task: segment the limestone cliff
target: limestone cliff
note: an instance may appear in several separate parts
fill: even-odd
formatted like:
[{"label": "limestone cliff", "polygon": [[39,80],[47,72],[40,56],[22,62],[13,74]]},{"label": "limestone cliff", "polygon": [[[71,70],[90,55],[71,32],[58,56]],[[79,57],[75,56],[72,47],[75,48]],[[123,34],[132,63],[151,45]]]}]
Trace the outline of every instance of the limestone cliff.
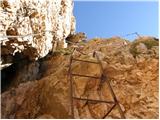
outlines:
[{"label": "limestone cliff", "polygon": [[[76,48],[88,55],[84,55],[77,52],[74,53],[74,57],[80,59],[93,61],[97,61],[93,56],[93,51],[96,50],[102,62],[104,68],[104,72],[111,84],[119,102],[125,114],[126,118],[130,119],[133,118],[138,118],[157,119],[159,116],[158,108],[159,110],[158,101],[158,84],[159,58],[158,49],[159,45],[158,41],[151,37],[142,37],[132,42],[130,42],[121,38],[98,39],[94,39],[84,43],[78,43],[82,48]],[[70,54],[72,48],[69,48],[58,51],[53,54],[46,57],[41,61],[38,74],[41,76],[39,80],[22,83],[16,87],[13,87],[6,91],[2,93],[2,118],[71,118],[70,103],[70,99],[69,82],[67,78]],[[105,82],[103,83],[100,97],[96,90],[97,80],[86,79],[78,77],[74,77],[74,81],[75,95],[77,96],[86,98],[103,99],[111,100],[112,99]],[[74,101],[75,113],[75,118],[101,118],[111,106],[102,104],[92,104],[90,103],[86,104],[83,102],[78,101]],[[94,64],[75,62],[73,65],[74,72],[81,74],[85,74],[89,75],[98,76],[100,75],[100,71],[98,66]],[[119,118],[119,114],[116,109],[111,113],[109,114],[107,118]],[[17,75],[25,76],[26,70]],[[34,64],[28,68],[36,68]],[[31,74],[30,79],[36,79],[33,77],[31,78],[32,74]],[[26,79],[28,77],[20,77]],[[27,69],[30,71],[32,69]]]},{"label": "limestone cliff", "polygon": [[[45,56],[51,51],[54,51],[58,45],[60,48],[66,46],[65,39],[70,34],[74,33],[75,27],[75,20],[73,14],[73,1],[71,0],[1,0],[0,3],[0,22],[1,20],[0,27],[0,32],[1,50],[2,64],[12,63],[16,61],[18,60],[16,59],[23,59],[36,60]],[[20,36],[18,37],[15,36]]]}]

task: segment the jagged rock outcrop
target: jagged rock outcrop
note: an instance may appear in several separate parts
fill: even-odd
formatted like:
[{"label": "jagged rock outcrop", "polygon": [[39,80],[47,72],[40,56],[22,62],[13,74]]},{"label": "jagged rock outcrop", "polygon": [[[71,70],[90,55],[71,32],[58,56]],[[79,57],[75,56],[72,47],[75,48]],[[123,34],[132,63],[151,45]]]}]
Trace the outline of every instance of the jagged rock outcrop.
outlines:
[{"label": "jagged rock outcrop", "polygon": [[82,41],[86,41],[87,37],[86,37],[85,33],[80,32],[78,33],[69,35],[66,39],[66,40],[68,43],[72,42],[73,43],[77,43]]},{"label": "jagged rock outcrop", "polygon": [[[4,0],[0,1],[0,22],[1,20],[0,29],[0,34],[1,48],[2,52],[1,53],[2,65],[4,64],[11,63],[16,60],[17,56],[21,56],[22,59],[37,60],[35,59],[41,58],[45,56],[50,52],[48,51],[54,51],[57,45],[58,46],[62,47],[66,46],[65,39],[70,34],[74,33],[75,27],[75,20],[73,14],[73,1],[71,0],[16,0]],[[12,36],[19,36],[18,38]],[[11,38],[4,37],[7,36]]]},{"label": "jagged rock outcrop", "polygon": [[[81,54],[77,52],[74,53],[74,57],[81,59],[96,61],[96,60],[93,56],[93,51],[96,50],[102,61],[104,69],[104,72],[111,84],[122,108],[125,114],[126,118],[130,119],[133,118],[138,118],[157,119],[159,116],[158,108],[159,110],[158,101],[158,89],[159,83],[158,76],[159,66],[158,41],[150,38],[140,38],[135,41],[131,42],[120,38],[111,38],[109,39],[97,39],[91,40],[84,44],[83,43],[84,47],[80,50],[88,55],[86,56]],[[17,87],[2,93],[2,118],[71,118],[70,114],[70,101],[69,80],[67,79],[69,62],[69,55],[54,54],[53,56],[49,56],[42,62],[41,67],[43,68],[41,76],[42,78],[38,81],[34,81],[21,84]],[[103,84],[101,92],[101,97],[98,93],[96,88],[99,80],[93,80],[76,77],[75,76],[74,81],[75,96],[80,97],[89,97],[89,98],[110,100],[112,99],[108,89],[106,83]],[[82,102],[74,101],[75,111],[75,118],[101,118],[105,113],[111,106],[102,104],[94,104]],[[74,62],[72,69],[80,74],[84,74],[96,76],[100,75],[99,67],[94,64]],[[116,109],[106,118],[119,118],[119,114]],[[145,49],[145,52],[142,50]]]}]

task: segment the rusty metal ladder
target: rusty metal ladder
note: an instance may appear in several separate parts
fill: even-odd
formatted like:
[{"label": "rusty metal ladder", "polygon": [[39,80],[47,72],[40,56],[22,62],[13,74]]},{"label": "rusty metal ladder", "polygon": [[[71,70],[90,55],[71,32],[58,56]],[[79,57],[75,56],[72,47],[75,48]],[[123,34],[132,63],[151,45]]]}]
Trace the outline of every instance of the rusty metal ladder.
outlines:
[{"label": "rusty metal ladder", "polygon": [[[117,106],[119,112],[122,119],[125,119],[125,116],[123,111],[122,110],[120,105],[112,88],[109,81],[107,79],[105,75],[104,75],[102,62],[101,61],[99,58],[98,54],[94,50],[93,57],[96,57],[98,62],[90,61],[83,60],[79,59],[73,58],[73,54],[76,49],[74,49],[72,54],[70,58],[69,68],[68,72],[68,76],[70,84],[70,93],[71,109],[70,107],[71,111],[71,115],[74,120],[74,100],[87,101],[99,103],[113,104],[113,105],[108,111],[102,118],[103,119],[105,119],[113,109]],[[102,88],[101,87],[103,83],[103,82],[107,82],[107,84],[113,98],[113,101],[96,100],[92,99],[80,98],[74,96],[73,93],[73,82],[72,77],[74,76],[83,77],[87,77],[96,79],[100,79],[100,82],[98,90]],[[84,75],[72,73],[71,67],[72,69],[72,63],[73,61],[86,62],[86,63],[99,64],[101,69],[101,73],[102,73],[101,77],[97,77],[93,76]],[[84,55],[86,55],[86,54],[79,51],[78,52]]]}]

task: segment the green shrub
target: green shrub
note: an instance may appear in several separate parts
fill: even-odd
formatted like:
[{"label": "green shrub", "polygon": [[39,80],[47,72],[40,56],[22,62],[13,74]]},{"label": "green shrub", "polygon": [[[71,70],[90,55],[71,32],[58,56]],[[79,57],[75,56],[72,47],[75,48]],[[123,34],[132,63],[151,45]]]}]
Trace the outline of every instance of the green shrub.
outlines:
[{"label": "green shrub", "polygon": [[81,41],[77,44],[84,46],[87,44],[83,41]]},{"label": "green shrub", "polygon": [[94,38],[89,41],[98,41],[103,39],[100,38]]},{"label": "green shrub", "polygon": [[150,49],[154,46],[158,46],[159,45],[158,41],[152,40],[145,40],[147,41],[142,41],[142,43],[144,43],[148,49]]},{"label": "green shrub", "polygon": [[130,52],[133,56],[134,58],[138,55],[140,54],[137,50],[136,46],[140,43],[133,43],[130,48]]},{"label": "green shrub", "polygon": [[67,48],[62,48],[60,49],[59,49],[54,52],[54,55],[60,55],[58,54],[66,55],[70,55],[72,52],[72,50]]},{"label": "green shrub", "polygon": [[146,49],[150,49],[154,46],[158,46],[159,44],[159,42],[155,40],[149,39],[148,40],[140,41],[133,42],[130,48],[130,52],[133,56],[134,57],[135,57],[141,53],[139,51],[138,53],[136,46],[140,44],[141,43],[146,44],[144,45],[148,48]]}]

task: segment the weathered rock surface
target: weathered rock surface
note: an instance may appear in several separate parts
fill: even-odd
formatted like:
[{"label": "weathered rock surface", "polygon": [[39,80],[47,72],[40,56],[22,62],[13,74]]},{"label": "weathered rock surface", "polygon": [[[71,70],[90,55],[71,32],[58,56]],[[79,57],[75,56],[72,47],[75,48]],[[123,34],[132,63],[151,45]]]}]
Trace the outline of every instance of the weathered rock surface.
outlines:
[{"label": "weathered rock surface", "polygon": [[[75,52],[74,57],[81,59],[96,61],[96,59],[92,57],[93,55],[93,51],[96,50],[102,61],[104,69],[105,74],[110,82],[113,88],[119,102],[125,114],[126,118],[130,119],[133,118],[138,118],[157,119],[159,116],[158,108],[159,110],[158,99],[158,72],[159,68],[158,41],[154,41],[151,39],[137,40],[133,42],[129,42],[125,40],[118,38],[111,38],[103,40],[99,39],[92,40],[85,44],[83,49],[81,51],[88,54],[87,56]],[[41,76],[42,77],[39,81],[35,81],[23,83],[18,86],[7,91],[2,94],[2,118],[71,118],[70,114],[70,96],[69,81],[67,78],[69,62],[69,55],[57,55],[50,56],[44,60],[41,66],[42,73]],[[82,78],[78,77],[74,77],[74,95],[78,97],[106,100],[112,100],[112,98],[105,81],[100,92],[97,91],[97,87],[99,83],[98,80]],[[101,118],[111,106],[109,105],[88,103],[87,105],[85,102],[74,101],[75,111],[75,118]],[[72,68],[76,73],[97,76],[101,75],[99,66],[94,64],[86,63],[74,62]],[[119,118],[119,114],[116,108],[107,118]],[[136,51],[140,49],[136,47],[140,44],[144,44],[142,48],[146,47],[147,52],[140,51]]]},{"label": "weathered rock surface", "polygon": [[[46,75],[43,75],[43,80],[27,82],[26,84],[20,84],[15,90],[14,88],[7,92],[1,93],[3,94],[2,99],[3,99],[2,108],[3,106],[2,114],[2,118],[40,118],[45,116],[46,114],[55,118],[68,118],[70,117],[68,113],[69,109],[69,104],[68,89],[67,91],[68,86],[67,79],[66,81],[67,75],[67,67],[65,70],[63,65],[63,69],[57,71],[56,69],[60,67],[58,65],[59,57],[57,60],[57,66],[53,66],[55,65],[53,61],[56,61],[56,58],[52,58],[49,62],[48,60],[46,65],[47,69],[51,71],[46,71]],[[59,74],[58,76],[54,76],[54,72],[57,74]],[[49,72],[49,75],[47,75],[47,72]],[[66,61],[63,59],[62,59],[62,60]]]},{"label": "weathered rock surface", "polygon": [[[1,1],[0,2],[0,22],[1,20],[0,27],[0,32],[1,50],[2,64],[12,63],[17,57],[17,55],[22,57],[22,59],[26,59],[33,60],[46,56],[49,52],[50,51],[54,51],[57,46],[62,47],[66,46],[65,39],[66,37],[72,33],[74,33],[75,27],[75,21],[72,10],[73,10],[73,1],[71,0],[15,0],[3,0]],[[8,38],[4,36],[8,36],[10,38]],[[13,36],[19,36],[18,38]]]}]

